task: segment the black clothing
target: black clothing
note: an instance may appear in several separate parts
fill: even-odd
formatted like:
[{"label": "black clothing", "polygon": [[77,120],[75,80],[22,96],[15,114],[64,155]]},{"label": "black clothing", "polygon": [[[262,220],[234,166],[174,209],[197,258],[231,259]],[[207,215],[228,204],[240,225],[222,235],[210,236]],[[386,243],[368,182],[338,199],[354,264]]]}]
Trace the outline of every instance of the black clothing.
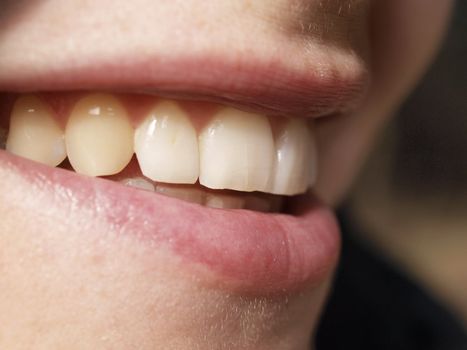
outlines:
[{"label": "black clothing", "polygon": [[462,350],[467,349],[467,334],[457,319],[412,281],[378,254],[373,252],[356,239],[354,234],[349,234],[353,229],[341,215],[341,226],[343,233],[343,249],[334,287],[321,321],[316,340],[316,350],[351,350],[355,349],[362,350]]}]

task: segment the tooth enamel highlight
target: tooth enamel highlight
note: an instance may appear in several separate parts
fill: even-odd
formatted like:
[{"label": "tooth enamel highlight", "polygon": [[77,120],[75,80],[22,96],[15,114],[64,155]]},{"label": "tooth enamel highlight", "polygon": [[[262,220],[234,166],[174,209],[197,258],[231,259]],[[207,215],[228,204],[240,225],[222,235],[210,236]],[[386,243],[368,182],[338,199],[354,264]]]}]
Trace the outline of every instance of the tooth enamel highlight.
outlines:
[{"label": "tooth enamel highlight", "polygon": [[122,170],[130,162],[133,152],[133,138],[134,132],[128,119],[126,112],[117,99],[111,95],[103,94],[93,94],[85,97],[78,101],[71,113],[67,124],[65,136],[68,155],[71,164],[76,172],[92,176],[100,176],[116,174]]},{"label": "tooth enamel highlight", "polygon": [[65,143],[63,132],[57,123],[53,118],[51,112],[43,102],[38,97],[30,95],[25,95],[18,98],[13,108],[10,119],[10,128],[6,143],[6,149],[12,153],[50,166],[56,166],[62,162],[66,157]]},{"label": "tooth enamel highlight", "polygon": [[193,184],[197,181],[199,174],[199,156],[197,134],[187,115],[176,103],[168,101],[163,101],[156,105],[137,129],[135,133],[135,152],[143,174],[147,177],[155,181],[161,182]]},{"label": "tooth enamel highlight", "polygon": [[140,189],[148,191],[153,192],[155,191],[155,187],[152,183],[148,181],[143,178],[130,178],[119,181],[123,184],[123,185]]},{"label": "tooth enamel highlight", "polygon": [[291,118],[276,136],[275,141],[276,153],[274,178],[271,193],[285,195],[292,195],[305,192],[311,180],[316,172],[316,149],[312,135],[306,121]]},{"label": "tooth enamel highlight", "polygon": [[274,148],[271,128],[268,120],[265,116],[244,112],[230,108],[224,108],[218,112],[201,132],[199,136],[200,162],[200,184],[213,189],[230,189],[244,191],[264,191],[268,190],[274,157]]}]

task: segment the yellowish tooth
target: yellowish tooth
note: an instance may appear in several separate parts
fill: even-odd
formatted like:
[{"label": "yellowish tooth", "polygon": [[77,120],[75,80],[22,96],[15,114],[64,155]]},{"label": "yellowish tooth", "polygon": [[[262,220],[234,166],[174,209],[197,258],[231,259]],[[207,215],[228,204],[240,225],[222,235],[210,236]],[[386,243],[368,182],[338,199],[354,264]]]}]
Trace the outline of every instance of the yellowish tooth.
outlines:
[{"label": "yellowish tooth", "polygon": [[306,121],[294,118],[290,118],[285,125],[276,136],[275,141],[276,152],[275,167],[272,186],[271,193],[283,195],[293,195],[305,192],[310,184],[310,180],[316,177],[317,168],[316,153],[316,148],[313,135]]},{"label": "yellowish tooth", "polygon": [[155,181],[170,183],[192,184],[197,181],[199,174],[199,156],[197,134],[191,122],[186,114],[176,103],[168,101],[163,101],[156,105],[137,129],[135,133],[135,151],[142,173],[147,177]]},{"label": "yellowish tooth", "polygon": [[119,173],[130,162],[133,152],[133,143],[134,131],[128,119],[126,111],[116,98],[108,94],[91,94],[78,101],[71,113],[66,128],[65,136],[68,155],[71,164],[76,172],[92,176],[101,176]]},{"label": "yellowish tooth", "polygon": [[201,132],[199,136],[200,162],[200,184],[213,189],[230,189],[242,191],[268,191],[274,158],[274,146],[271,128],[268,120],[265,116],[241,111],[231,108],[224,108],[218,112]]},{"label": "yellowish tooth", "polygon": [[203,191],[199,189],[195,188],[185,187],[172,186],[163,184],[157,184],[156,188],[156,192],[171,197],[180,199],[186,201],[199,204],[203,204],[205,195]]},{"label": "yellowish tooth", "polygon": [[63,132],[53,117],[52,113],[46,104],[41,101],[37,96],[29,95],[23,95],[17,99],[13,108],[10,119],[10,128],[6,143],[6,149],[12,153],[50,166],[56,166],[62,162],[66,157],[65,145]]}]

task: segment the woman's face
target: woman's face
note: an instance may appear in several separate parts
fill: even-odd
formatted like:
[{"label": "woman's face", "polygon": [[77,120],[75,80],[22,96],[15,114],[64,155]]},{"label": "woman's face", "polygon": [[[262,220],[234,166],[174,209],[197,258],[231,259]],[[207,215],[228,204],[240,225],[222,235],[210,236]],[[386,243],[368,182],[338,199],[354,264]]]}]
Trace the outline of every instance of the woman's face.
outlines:
[{"label": "woman's face", "polygon": [[[331,212],[322,202],[335,206],[345,193],[376,132],[424,70],[438,43],[450,8],[450,1],[402,0],[375,1],[355,0],[305,0],[127,1],[40,0],[34,1],[2,1],[0,7],[0,126],[7,131],[6,150],[0,153],[0,348],[193,349],[307,349],[330,285],[339,249],[338,230]],[[42,165],[20,158],[18,154],[48,164]],[[301,195],[311,182],[314,194]]]}]

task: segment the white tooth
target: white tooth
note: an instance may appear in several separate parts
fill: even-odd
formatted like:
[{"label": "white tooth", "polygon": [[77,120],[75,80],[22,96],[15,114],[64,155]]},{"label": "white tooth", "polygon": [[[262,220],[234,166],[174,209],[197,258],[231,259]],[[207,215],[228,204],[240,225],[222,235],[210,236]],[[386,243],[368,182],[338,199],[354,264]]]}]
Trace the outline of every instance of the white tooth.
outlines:
[{"label": "white tooth", "polygon": [[66,157],[66,153],[63,132],[53,117],[52,113],[49,109],[38,97],[31,95],[25,95],[18,98],[13,108],[10,119],[10,128],[6,144],[6,149],[12,153],[38,162],[52,166],[56,166],[62,162]]},{"label": "white tooth", "polygon": [[168,101],[164,101],[157,104],[138,128],[135,133],[135,151],[142,173],[147,177],[155,181],[173,183],[179,183],[192,184],[197,181],[199,174],[199,156],[197,134],[186,114],[176,103]]},{"label": "white tooth", "polygon": [[130,161],[133,153],[133,140],[134,132],[128,119],[126,111],[116,98],[107,94],[93,94],[85,97],[78,101],[71,113],[66,128],[66,141],[68,156],[71,164],[76,172],[92,176],[100,176],[116,174],[125,168]]},{"label": "white tooth", "polygon": [[240,196],[236,196],[224,194],[213,194],[211,193],[206,196],[205,206],[213,208],[226,209],[243,209],[245,206],[245,198]]},{"label": "white tooth", "polygon": [[156,192],[160,193],[167,196],[184,200],[190,202],[200,204],[204,204],[204,192],[196,188],[187,187],[169,186],[171,185],[158,184],[156,187]]},{"label": "white tooth", "polygon": [[139,177],[135,178],[128,178],[120,181],[123,185],[140,189],[153,192],[155,191],[155,187],[154,184],[143,178],[137,178]]},{"label": "white tooth", "polygon": [[313,136],[309,127],[306,121],[293,118],[291,118],[276,136],[275,141],[276,152],[275,171],[273,184],[271,192],[276,194],[287,195],[293,195],[305,192],[312,181],[313,183],[317,173],[316,148]]},{"label": "white tooth", "polygon": [[274,149],[272,133],[268,119],[264,116],[228,108],[224,108],[217,113],[199,135],[200,163],[200,183],[207,187],[215,189],[231,189],[243,191],[263,191],[268,190],[274,157]]}]

